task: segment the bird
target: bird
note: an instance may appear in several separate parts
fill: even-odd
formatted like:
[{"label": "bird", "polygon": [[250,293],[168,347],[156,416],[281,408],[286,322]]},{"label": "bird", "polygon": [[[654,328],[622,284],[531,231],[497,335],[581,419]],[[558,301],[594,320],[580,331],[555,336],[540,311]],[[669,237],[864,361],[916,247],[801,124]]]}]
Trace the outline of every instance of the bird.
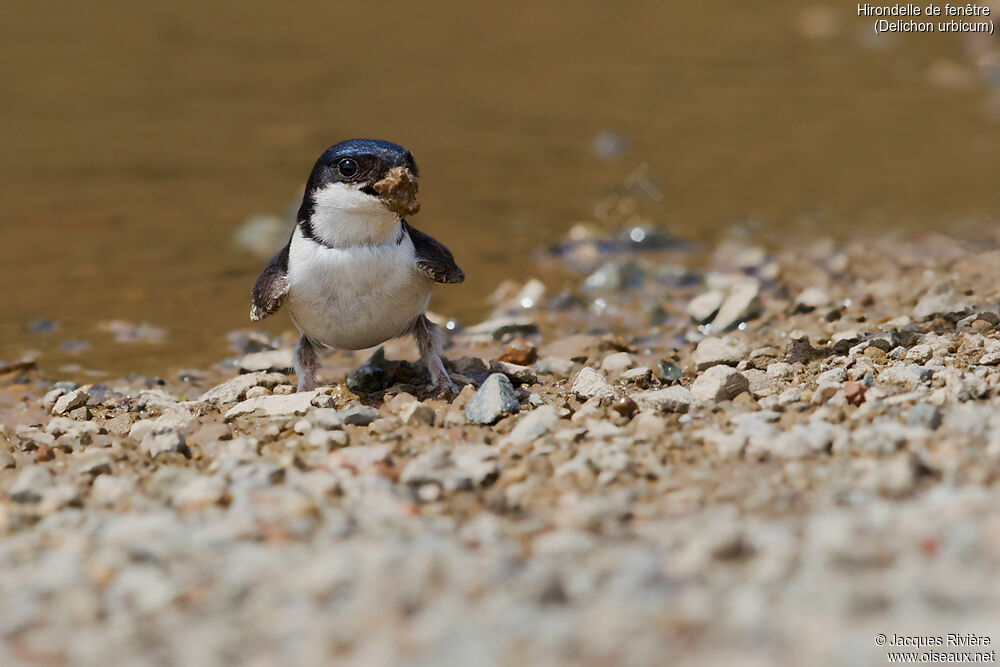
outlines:
[{"label": "bird", "polygon": [[320,353],[327,350],[357,350],[373,347],[400,336],[412,335],[430,375],[433,391],[458,391],[442,364],[443,332],[426,314],[432,290],[438,284],[458,284],[466,277],[447,247],[405,221],[420,209],[416,199],[418,168],[410,151],[393,142],[371,139],[352,139],[332,145],[317,160],[309,176],[290,240],[259,274],[251,293],[251,320],[257,322],[285,307],[300,335],[295,349],[293,367],[298,379],[297,392],[314,390]]}]

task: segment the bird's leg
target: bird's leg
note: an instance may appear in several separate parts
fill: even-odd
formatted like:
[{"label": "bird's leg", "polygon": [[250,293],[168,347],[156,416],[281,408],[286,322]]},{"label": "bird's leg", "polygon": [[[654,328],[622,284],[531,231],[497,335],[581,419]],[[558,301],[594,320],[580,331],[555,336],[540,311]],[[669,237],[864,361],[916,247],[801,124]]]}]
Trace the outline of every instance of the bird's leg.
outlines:
[{"label": "bird's leg", "polygon": [[414,323],[412,331],[417,343],[423,361],[427,367],[432,379],[432,391],[447,390],[457,393],[459,388],[452,382],[445,369],[441,359],[443,340],[443,334],[440,328],[429,320],[422,314]]},{"label": "bird's leg", "polygon": [[297,391],[301,392],[306,391],[312,391],[316,386],[316,382],[315,373],[318,366],[318,354],[315,346],[307,336],[303,335],[296,346],[294,364],[294,369],[298,379]]}]

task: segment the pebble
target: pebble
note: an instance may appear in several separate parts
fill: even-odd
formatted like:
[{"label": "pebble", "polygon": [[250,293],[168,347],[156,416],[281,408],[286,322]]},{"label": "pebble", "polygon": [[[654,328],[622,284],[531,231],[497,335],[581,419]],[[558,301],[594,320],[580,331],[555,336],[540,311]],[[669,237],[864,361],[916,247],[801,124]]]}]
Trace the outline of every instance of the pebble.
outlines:
[{"label": "pebble", "polygon": [[910,410],[907,419],[907,424],[912,427],[918,427],[933,430],[939,428],[942,422],[942,414],[939,407],[926,403],[916,403]]},{"label": "pebble", "polygon": [[572,392],[582,399],[598,398],[605,399],[609,399],[614,397],[615,393],[613,389],[602,374],[591,368],[585,366],[577,375],[571,388]]},{"label": "pebble", "polygon": [[490,373],[500,373],[506,375],[515,386],[536,384],[537,378],[535,372],[531,367],[500,361],[490,361],[488,371]]},{"label": "pebble", "polygon": [[36,503],[42,500],[42,496],[46,491],[54,486],[54,479],[52,473],[45,467],[41,465],[30,465],[19,472],[8,492],[10,499],[17,503]]},{"label": "pebble", "polygon": [[281,349],[277,350],[264,351],[248,354],[240,359],[238,366],[242,373],[256,373],[261,372],[272,373],[285,373],[291,371],[294,363],[294,351],[290,349]]},{"label": "pebble", "polygon": [[82,389],[76,389],[62,395],[56,400],[52,409],[52,413],[56,415],[63,415],[77,409],[85,406],[90,399],[90,394]]},{"label": "pebble", "polygon": [[239,417],[253,414],[257,416],[268,417],[294,415],[304,415],[314,407],[314,402],[320,395],[315,390],[287,395],[270,395],[247,399],[230,408],[224,415],[225,421],[229,422]]},{"label": "pebble", "polygon": [[947,283],[939,283],[930,288],[914,309],[914,315],[920,320],[926,320],[938,317],[946,319],[959,320],[971,309],[967,302],[961,297]]},{"label": "pebble", "polygon": [[707,337],[698,344],[694,354],[697,370],[701,371],[720,364],[735,366],[744,358],[745,350],[742,345],[729,338]]},{"label": "pebble", "polygon": [[148,455],[154,458],[160,455],[170,453],[179,453],[190,459],[191,453],[186,443],[184,435],[175,428],[167,426],[157,426],[150,429],[142,438],[141,447]]},{"label": "pebble", "polygon": [[468,402],[465,409],[465,416],[469,423],[478,424],[494,424],[504,415],[517,413],[520,407],[512,385],[506,375],[499,373],[492,373]]},{"label": "pebble", "polygon": [[238,403],[246,398],[247,391],[254,387],[261,386],[271,390],[278,385],[289,384],[286,375],[275,373],[251,373],[245,375],[241,375],[211,389],[200,396],[199,401],[214,404],[225,404]]},{"label": "pebble", "polygon": [[742,281],[730,289],[711,325],[714,331],[727,331],[734,328],[741,323],[751,320],[758,316],[762,310],[760,298],[760,282],[753,279]]},{"label": "pebble", "polygon": [[377,409],[366,405],[356,405],[341,411],[338,415],[342,423],[346,425],[362,426],[363,427],[368,426],[379,417],[379,413]]},{"label": "pebble", "polygon": [[663,389],[632,394],[632,398],[641,411],[657,413],[686,413],[695,399],[690,389],[680,386],[672,386]]},{"label": "pebble", "polygon": [[796,312],[811,312],[815,310],[829,306],[831,301],[828,291],[825,287],[815,286],[804,289],[794,300],[794,304]]},{"label": "pebble", "polygon": [[558,421],[558,412],[553,406],[543,405],[528,413],[522,417],[513,430],[506,437],[506,442],[513,444],[523,444],[533,442],[551,430]]},{"label": "pebble", "polygon": [[631,355],[626,352],[618,352],[607,355],[602,362],[601,369],[611,376],[618,376],[632,367],[634,363]]},{"label": "pebble", "polygon": [[557,357],[549,356],[539,360],[535,365],[536,372],[541,375],[551,375],[560,378],[567,378],[571,375],[577,364],[573,360]]},{"label": "pebble", "polygon": [[715,317],[722,305],[724,294],[722,291],[715,290],[701,294],[690,301],[687,308],[687,313],[696,324],[705,324],[711,321]]},{"label": "pebble", "polygon": [[691,386],[690,391],[695,401],[700,402],[715,402],[731,400],[741,393],[749,389],[749,382],[743,374],[733,368],[726,366],[713,366],[699,375]]}]

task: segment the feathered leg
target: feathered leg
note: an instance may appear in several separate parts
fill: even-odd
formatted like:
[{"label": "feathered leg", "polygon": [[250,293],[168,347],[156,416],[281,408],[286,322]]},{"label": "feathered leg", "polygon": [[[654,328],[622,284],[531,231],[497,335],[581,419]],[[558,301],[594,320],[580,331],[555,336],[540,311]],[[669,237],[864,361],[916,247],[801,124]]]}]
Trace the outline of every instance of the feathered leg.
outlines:
[{"label": "feathered leg", "polygon": [[459,388],[452,382],[445,369],[441,358],[442,354],[443,334],[440,328],[429,320],[422,314],[415,322],[412,328],[412,333],[416,340],[423,361],[426,365],[432,379],[432,387],[434,391],[446,390],[457,393]]},{"label": "feathered leg", "polygon": [[318,367],[318,353],[316,347],[309,338],[304,335],[300,337],[295,352],[294,369],[298,379],[297,391],[301,392],[306,391],[312,391],[316,386],[316,381],[315,374]]}]

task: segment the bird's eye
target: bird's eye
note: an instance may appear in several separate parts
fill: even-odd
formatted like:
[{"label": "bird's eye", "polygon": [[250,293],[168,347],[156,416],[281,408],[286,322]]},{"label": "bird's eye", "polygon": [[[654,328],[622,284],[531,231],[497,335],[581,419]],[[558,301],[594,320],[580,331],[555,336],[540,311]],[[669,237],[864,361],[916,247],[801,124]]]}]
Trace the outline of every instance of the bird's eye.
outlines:
[{"label": "bird's eye", "polygon": [[357,163],[354,159],[346,158],[339,161],[338,166],[339,173],[346,178],[350,178],[357,174],[359,168]]}]

